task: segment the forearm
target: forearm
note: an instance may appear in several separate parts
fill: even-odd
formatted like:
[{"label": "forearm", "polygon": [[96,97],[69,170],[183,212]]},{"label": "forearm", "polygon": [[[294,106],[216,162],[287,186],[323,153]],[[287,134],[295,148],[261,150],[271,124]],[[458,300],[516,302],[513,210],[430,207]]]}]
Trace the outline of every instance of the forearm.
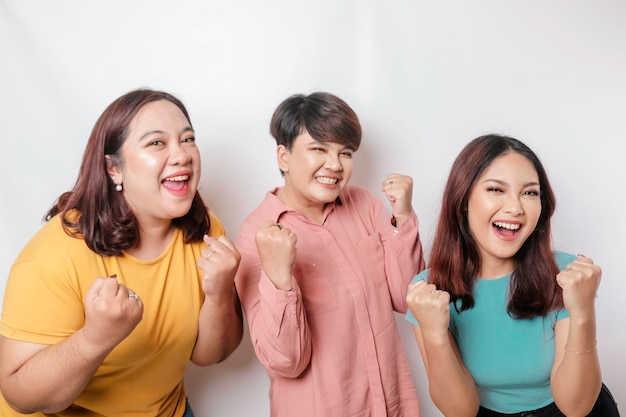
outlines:
[{"label": "forearm", "polygon": [[449,340],[434,341],[430,342],[425,340],[424,346],[427,363],[430,395],[434,403],[446,417],[475,417],[479,406],[479,398],[476,384],[461,365],[452,345]]},{"label": "forearm", "polygon": [[241,341],[243,333],[243,323],[241,309],[234,284],[231,293],[227,296],[216,299],[206,297],[200,309],[198,335],[191,359],[194,364],[201,366],[207,366],[224,360],[237,348]]},{"label": "forearm", "polygon": [[2,385],[0,389],[8,403],[16,410],[25,414],[36,412],[55,413],[63,410],[70,406],[85,388],[111,349],[106,347],[93,346],[87,342],[83,335],[84,331],[80,330],[59,344],[48,346],[40,350],[31,357],[21,366],[2,378]]},{"label": "forearm", "polygon": [[277,375],[289,378],[294,378],[300,375],[309,364],[311,353],[311,338],[299,288],[296,283],[293,291],[282,291],[270,288],[268,284],[261,292],[261,297],[254,311],[248,316],[250,323],[250,331],[255,350],[259,359],[268,370]]},{"label": "forearm", "polygon": [[582,317],[570,317],[569,321],[566,345],[562,352],[557,352],[556,358],[562,355],[562,360],[553,373],[551,384],[553,396],[558,407],[567,416],[586,416],[592,408],[600,391],[602,380],[596,345],[595,313],[592,311]]},{"label": "forearm", "polygon": [[414,276],[425,268],[425,264],[419,232],[418,218],[412,210],[411,214],[406,223],[396,229],[391,229],[387,238],[383,239],[385,255],[385,267],[389,289],[395,311],[405,313],[407,308],[406,303],[406,295],[408,286]]}]

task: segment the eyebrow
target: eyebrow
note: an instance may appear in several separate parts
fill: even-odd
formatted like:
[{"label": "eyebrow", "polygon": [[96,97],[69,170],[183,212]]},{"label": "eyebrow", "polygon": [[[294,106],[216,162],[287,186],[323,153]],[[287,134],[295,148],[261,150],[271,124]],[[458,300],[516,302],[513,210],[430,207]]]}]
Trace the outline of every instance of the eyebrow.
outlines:
[{"label": "eyebrow", "polygon": [[[330,147],[330,143],[337,143],[339,142],[326,141],[322,141],[314,139],[312,141],[307,144],[307,146],[316,145],[321,145],[326,147]],[[346,149],[354,152],[354,150],[351,146],[347,145],[344,144],[342,150],[346,150]]]},{"label": "eyebrow", "polygon": [[[161,135],[165,134],[165,132],[160,130],[152,130],[154,131],[149,131],[143,134],[139,139],[141,141],[152,135]],[[181,135],[187,132],[193,132],[195,133],[194,129],[190,127],[185,127],[180,133]]]},{"label": "eyebrow", "polygon": [[[483,181],[483,183],[492,182],[499,183],[497,184],[504,185],[510,185],[506,182],[501,180],[495,179],[487,179]],[[540,183],[538,182],[528,182],[523,185],[523,187],[536,186],[540,186]]]}]

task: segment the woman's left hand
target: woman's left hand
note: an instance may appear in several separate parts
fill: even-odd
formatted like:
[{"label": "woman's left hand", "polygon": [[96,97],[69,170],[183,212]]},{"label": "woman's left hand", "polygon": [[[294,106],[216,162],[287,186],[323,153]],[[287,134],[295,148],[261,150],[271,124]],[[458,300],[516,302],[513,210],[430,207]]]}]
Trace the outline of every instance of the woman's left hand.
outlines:
[{"label": "woman's left hand", "polygon": [[564,304],[570,315],[579,313],[583,313],[593,307],[595,298],[600,282],[602,273],[601,268],[593,263],[593,260],[582,255],[578,255],[577,259],[567,265],[566,269],[561,271],[556,277],[558,285],[562,288]]},{"label": "woman's left hand", "polygon": [[198,259],[198,265],[204,273],[202,283],[202,287],[207,297],[214,297],[216,300],[226,295],[231,296],[234,283],[234,279],[240,262],[240,255],[234,243],[227,236],[221,236],[217,238],[210,237],[205,235],[204,240],[207,244],[207,248],[203,249],[201,258]]},{"label": "woman's left hand", "polygon": [[386,177],[382,184],[382,190],[385,194],[391,205],[392,216],[396,219],[396,228],[403,224],[409,217],[412,207],[412,195],[413,181],[411,177],[405,175],[392,173]]}]

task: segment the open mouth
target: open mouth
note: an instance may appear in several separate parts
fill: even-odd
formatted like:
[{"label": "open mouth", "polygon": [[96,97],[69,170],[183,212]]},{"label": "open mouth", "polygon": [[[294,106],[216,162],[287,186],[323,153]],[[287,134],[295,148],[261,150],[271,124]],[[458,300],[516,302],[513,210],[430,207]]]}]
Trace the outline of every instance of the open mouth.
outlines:
[{"label": "open mouth", "polygon": [[315,180],[320,183],[324,184],[333,185],[337,183],[338,183],[339,180],[337,178],[323,177],[315,177]]},{"label": "open mouth", "polygon": [[517,223],[495,222],[492,224],[497,233],[503,236],[514,236],[518,233],[521,228],[521,224]]},{"label": "open mouth", "polygon": [[189,175],[181,175],[167,178],[162,181],[164,187],[170,190],[176,191],[180,191],[186,188],[189,179]]}]

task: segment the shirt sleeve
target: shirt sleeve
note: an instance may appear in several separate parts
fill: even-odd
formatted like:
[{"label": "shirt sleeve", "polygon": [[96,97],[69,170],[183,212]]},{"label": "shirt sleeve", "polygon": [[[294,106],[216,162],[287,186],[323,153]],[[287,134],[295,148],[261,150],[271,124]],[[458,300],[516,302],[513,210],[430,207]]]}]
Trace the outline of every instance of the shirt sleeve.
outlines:
[{"label": "shirt sleeve", "polygon": [[292,280],[293,286],[291,291],[278,290],[262,270],[254,239],[256,227],[247,221],[242,226],[238,236],[237,245],[241,255],[241,260],[235,281],[250,330],[250,335],[257,357],[270,373],[289,378],[294,378],[300,375],[308,365],[311,357],[311,341],[300,289],[295,279]]},{"label": "shirt sleeve", "polygon": [[412,208],[408,219],[398,228],[392,225],[391,220],[384,208],[383,204],[379,201],[376,217],[385,254],[385,269],[388,286],[395,312],[403,313],[407,312],[406,296],[409,283],[413,277],[425,268],[425,264],[419,230],[419,223],[417,215]]},{"label": "shirt sleeve", "polygon": [[219,219],[213,212],[209,212],[210,224],[210,229],[208,235],[216,238],[220,236],[226,235],[226,231],[222,223]]},{"label": "shirt sleeve", "polygon": [[[577,256],[573,254],[567,252],[561,251],[554,251],[554,255],[557,265],[560,270],[565,270],[568,264],[576,260]],[[564,308],[557,311],[552,312],[553,316],[553,324],[562,319],[569,318],[569,312]]]},{"label": "shirt sleeve", "polygon": [[[405,320],[416,326],[419,326],[419,323],[413,315],[410,310],[407,309],[407,311],[405,315]],[[427,270],[424,270],[417,275],[412,279],[411,284],[415,283],[421,280],[427,281]]]},{"label": "shirt sleeve", "polygon": [[[31,259],[17,262],[12,266],[6,289],[1,326],[1,334],[8,338],[34,343],[51,345],[62,341],[84,325],[84,309],[81,293],[69,277],[71,274],[63,269],[63,265],[67,263],[60,253],[58,264],[49,269],[42,266],[42,263]],[[51,258],[48,266],[54,262]]]}]

